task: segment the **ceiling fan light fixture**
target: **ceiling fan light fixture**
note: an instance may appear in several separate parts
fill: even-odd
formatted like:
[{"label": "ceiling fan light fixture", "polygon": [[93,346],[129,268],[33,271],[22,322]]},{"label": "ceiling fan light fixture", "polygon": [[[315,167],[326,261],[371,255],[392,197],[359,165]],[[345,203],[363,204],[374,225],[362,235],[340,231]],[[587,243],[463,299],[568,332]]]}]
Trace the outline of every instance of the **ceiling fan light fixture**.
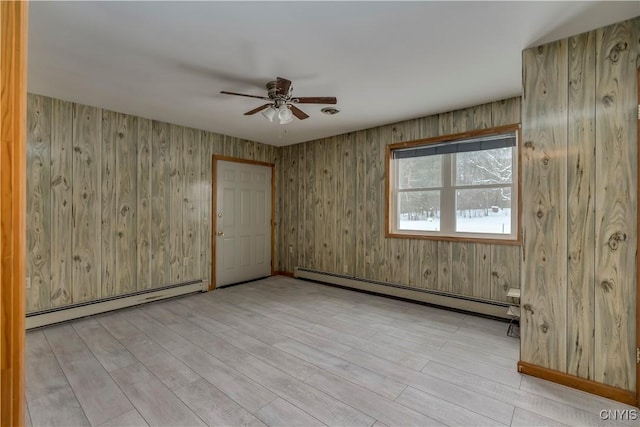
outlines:
[{"label": "ceiling fan light fixture", "polygon": [[275,117],[277,111],[276,110],[273,106],[270,106],[270,107],[263,111],[262,114],[265,118],[266,118],[271,122],[273,122],[273,118]]},{"label": "ceiling fan light fixture", "polygon": [[287,105],[281,105],[279,108],[278,116],[280,121],[280,124],[285,124],[289,123],[293,120],[293,116],[291,112],[291,111]]}]

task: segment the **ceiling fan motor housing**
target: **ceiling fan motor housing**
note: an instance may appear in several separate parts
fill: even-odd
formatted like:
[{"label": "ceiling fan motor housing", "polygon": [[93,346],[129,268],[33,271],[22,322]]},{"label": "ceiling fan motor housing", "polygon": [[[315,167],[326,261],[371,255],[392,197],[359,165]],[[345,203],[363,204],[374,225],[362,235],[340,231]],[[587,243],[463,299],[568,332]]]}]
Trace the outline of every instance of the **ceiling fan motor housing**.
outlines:
[{"label": "ceiling fan motor housing", "polygon": [[291,86],[290,85],[289,92],[289,93],[280,93],[278,89],[278,82],[275,80],[267,83],[266,86],[268,93],[268,97],[271,99],[287,99],[291,90]]}]

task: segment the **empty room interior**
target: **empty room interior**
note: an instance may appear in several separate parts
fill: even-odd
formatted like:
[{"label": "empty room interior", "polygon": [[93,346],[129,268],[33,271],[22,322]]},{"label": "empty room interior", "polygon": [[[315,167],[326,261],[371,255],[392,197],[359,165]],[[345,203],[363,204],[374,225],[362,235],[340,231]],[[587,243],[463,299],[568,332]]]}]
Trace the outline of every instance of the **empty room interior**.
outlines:
[{"label": "empty room interior", "polygon": [[13,426],[640,426],[640,302],[638,265],[640,1],[483,2],[2,2],[0,12],[1,148],[0,152],[1,360],[0,425]]}]

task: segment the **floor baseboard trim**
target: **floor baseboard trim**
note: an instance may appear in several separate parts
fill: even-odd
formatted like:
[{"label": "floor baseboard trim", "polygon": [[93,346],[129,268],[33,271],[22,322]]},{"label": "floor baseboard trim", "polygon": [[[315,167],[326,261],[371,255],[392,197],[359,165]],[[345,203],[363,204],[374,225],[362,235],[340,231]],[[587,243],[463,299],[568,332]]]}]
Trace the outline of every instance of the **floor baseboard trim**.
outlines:
[{"label": "floor baseboard trim", "polygon": [[638,401],[635,393],[630,391],[611,386],[564,373],[525,362],[519,360],[518,365],[518,372],[546,380],[583,391],[634,406],[638,406]]},{"label": "floor baseboard trim", "polygon": [[304,268],[296,267],[294,277],[301,279],[313,281],[320,283],[378,295],[436,307],[444,309],[506,321],[510,321],[511,317],[507,315],[508,304],[494,301],[485,301],[462,296],[437,292],[421,289],[415,289],[400,285],[390,284],[325,272]]},{"label": "floor baseboard trim", "polygon": [[102,313],[143,304],[151,302],[175,297],[197,292],[205,292],[208,287],[208,281],[199,279],[194,281],[187,282],[180,284],[134,292],[122,295],[104,298],[97,300],[85,302],[34,312],[28,313],[26,317],[26,329],[28,330]]}]

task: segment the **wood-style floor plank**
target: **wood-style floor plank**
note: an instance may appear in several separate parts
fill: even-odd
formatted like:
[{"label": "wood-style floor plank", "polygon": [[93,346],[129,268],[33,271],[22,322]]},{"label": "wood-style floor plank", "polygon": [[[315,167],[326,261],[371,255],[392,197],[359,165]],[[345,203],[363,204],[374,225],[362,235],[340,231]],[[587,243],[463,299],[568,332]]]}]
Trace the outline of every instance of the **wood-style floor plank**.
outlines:
[{"label": "wood-style floor plank", "polygon": [[111,371],[128,366],[136,362],[135,357],[130,354],[122,344],[118,341],[94,318],[82,319],[73,323],[73,327],[76,332],[107,371]]},{"label": "wood-style floor plank", "polygon": [[288,341],[288,342],[276,344],[277,347],[305,360],[325,370],[345,379],[377,393],[392,400],[399,396],[402,391],[406,388],[406,385],[355,364],[295,341]]},{"label": "wood-style floor plank", "polygon": [[25,376],[26,390],[26,397],[28,401],[41,397],[62,389],[69,387],[68,382],[42,331],[36,331],[27,335],[26,344]]},{"label": "wood-style floor plank", "polygon": [[134,408],[113,380],[109,374],[91,352],[70,324],[45,329],[44,333],[54,353],[86,416],[92,425],[98,425],[123,414]]},{"label": "wood-style floor plank", "polygon": [[541,415],[519,408],[515,408],[511,425],[513,427],[565,427],[569,425],[567,425]]},{"label": "wood-style floor plank", "polygon": [[277,426],[284,427],[320,427],[327,426],[285,400],[279,398],[268,405],[259,410],[256,415],[267,425],[275,427]]},{"label": "wood-style floor plank", "polygon": [[111,372],[114,379],[140,413],[152,426],[205,426],[206,424],[143,365],[139,362]]},{"label": "wood-style floor plank", "polygon": [[179,389],[175,390],[175,394],[193,411],[203,420],[209,425],[246,426],[265,426],[262,422],[249,412],[218,389],[203,379],[200,379]]},{"label": "wood-style floor plank", "polygon": [[469,390],[468,389],[422,373],[418,373],[405,367],[358,350],[354,350],[342,356],[347,360],[389,377],[439,398],[495,420],[505,425],[509,425],[515,406]]},{"label": "wood-style floor plank", "polygon": [[24,408],[25,414],[25,427],[32,427],[32,424],[28,407],[25,403],[25,410]]},{"label": "wood-style floor plank", "polygon": [[149,425],[139,413],[138,411],[134,409],[120,416],[108,421],[99,427],[125,427],[123,426],[132,427],[146,427]]},{"label": "wood-style floor plank", "polygon": [[502,426],[506,425],[473,412],[459,406],[436,397],[434,395],[425,393],[411,387],[408,387],[395,401],[399,403],[440,421],[449,426],[481,427],[488,426]]},{"label": "wood-style floor plank", "polygon": [[325,392],[355,408],[381,421],[389,426],[442,426],[447,425],[433,419],[397,403],[349,382],[327,372],[321,372],[306,380],[307,383]]},{"label": "wood-style floor plank", "polygon": [[29,410],[32,426],[39,426],[66,427],[73,426],[91,426],[87,418],[71,387],[66,387],[34,400],[28,403]]}]

